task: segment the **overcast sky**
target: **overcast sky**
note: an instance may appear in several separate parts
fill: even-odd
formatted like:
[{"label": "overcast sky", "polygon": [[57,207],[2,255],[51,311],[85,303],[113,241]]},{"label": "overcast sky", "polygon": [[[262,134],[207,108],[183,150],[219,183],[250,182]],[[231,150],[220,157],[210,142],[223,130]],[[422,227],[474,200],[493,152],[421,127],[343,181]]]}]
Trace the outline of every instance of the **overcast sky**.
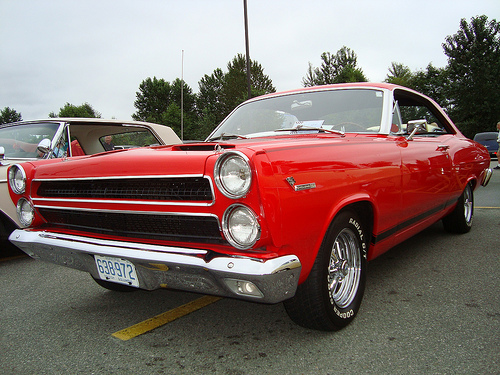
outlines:
[{"label": "overcast sky", "polygon": [[[77,105],[87,102],[105,118],[129,120],[135,111],[134,102],[139,85],[145,78],[155,76],[171,82],[183,73],[186,83],[197,93],[199,80],[206,74],[210,75],[217,67],[226,71],[227,64],[236,54],[245,52],[243,0],[0,0],[0,108],[9,107],[21,113],[24,120],[46,118],[50,112],[57,112],[67,102]],[[384,81],[392,61],[404,63],[413,70],[424,69],[429,63],[442,68],[448,63],[441,46],[446,37],[459,31],[459,20],[485,14],[490,19],[500,20],[500,0],[248,0],[249,37],[250,57],[260,63],[278,91],[299,88],[310,62],[316,67],[321,64],[320,53],[327,51],[335,54],[344,44],[358,55],[358,64],[371,82]]]}]

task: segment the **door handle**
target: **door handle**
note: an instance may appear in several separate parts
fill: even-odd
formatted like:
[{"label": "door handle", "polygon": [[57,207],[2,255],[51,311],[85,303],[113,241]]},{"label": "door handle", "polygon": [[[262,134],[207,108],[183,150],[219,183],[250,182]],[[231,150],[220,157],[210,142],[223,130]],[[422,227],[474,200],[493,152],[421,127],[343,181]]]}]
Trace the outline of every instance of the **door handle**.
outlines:
[{"label": "door handle", "polygon": [[451,147],[448,145],[438,145],[437,150],[438,151],[446,151]]}]

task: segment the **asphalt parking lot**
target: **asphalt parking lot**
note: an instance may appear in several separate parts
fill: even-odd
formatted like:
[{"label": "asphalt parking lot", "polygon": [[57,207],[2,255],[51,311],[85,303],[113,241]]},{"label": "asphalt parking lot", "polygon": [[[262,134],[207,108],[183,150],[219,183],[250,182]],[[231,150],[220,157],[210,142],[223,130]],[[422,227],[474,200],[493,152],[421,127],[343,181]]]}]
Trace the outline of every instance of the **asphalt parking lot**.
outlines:
[{"label": "asphalt parking lot", "polygon": [[[87,274],[23,257],[0,259],[0,374],[173,374],[179,373],[212,374],[436,374],[498,374],[500,366],[500,248],[500,171],[496,170],[489,186],[476,191],[476,206],[473,229],[466,235],[448,235],[438,223],[370,263],[367,287],[360,312],[353,324],[340,332],[326,333],[303,329],[290,321],[282,305],[262,305],[228,299],[204,300],[207,305],[189,314],[175,309],[190,302],[198,303],[202,295],[164,290],[151,292],[115,293],[99,287]],[[170,322],[128,339],[120,339],[113,334],[157,316]]]}]

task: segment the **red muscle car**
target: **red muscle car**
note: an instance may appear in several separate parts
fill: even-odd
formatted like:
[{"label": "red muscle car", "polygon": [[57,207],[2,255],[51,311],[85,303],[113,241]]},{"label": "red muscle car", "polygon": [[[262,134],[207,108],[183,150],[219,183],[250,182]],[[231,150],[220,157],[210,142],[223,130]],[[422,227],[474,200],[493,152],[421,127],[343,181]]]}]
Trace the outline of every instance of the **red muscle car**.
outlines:
[{"label": "red muscle car", "polygon": [[431,99],[407,88],[386,84],[359,83],[308,88],[254,98],[237,107],[204,142],[115,151],[96,156],[27,163],[11,166],[9,171],[10,193],[25,229],[16,230],[9,239],[31,257],[88,272],[101,285],[112,290],[172,288],[266,303],[283,302],[291,319],[302,326],[322,330],[337,330],[351,322],[359,310],[365,286],[367,262],[439,220],[447,231],[463,233],[470,231],[473,215],[473,192],[478,186],[487,184],[491,175],[489,154],[484,147],[464,137],[440,107]]}]

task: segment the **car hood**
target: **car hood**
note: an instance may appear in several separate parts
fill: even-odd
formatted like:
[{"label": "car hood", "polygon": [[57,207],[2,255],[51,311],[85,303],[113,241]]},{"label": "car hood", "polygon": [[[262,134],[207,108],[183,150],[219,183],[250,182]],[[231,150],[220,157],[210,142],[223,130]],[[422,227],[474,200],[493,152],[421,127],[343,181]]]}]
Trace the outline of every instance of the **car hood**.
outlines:
[{"label": "car hood", "polygon": [[317,135],[302,135],[298,137],[287,137],[261,138],[237,140],[230,142],[211,142],[189,143],[180,145],[152,147],[114,151],[83,157],[33,162],[36,172],[36,179],[69,178],[94,178],[114,176],[118,177],[135,176],[182,175],[205,175],[208,157],[216,157],[225,150],[238,150],[250,157],[254,154],[280,149],[287,149],[317,147],[318,143],[325,144],[353,142],[356,137],[356,143],[362,141],[362,137],[348,136],[343,138],[337,135]]}]

